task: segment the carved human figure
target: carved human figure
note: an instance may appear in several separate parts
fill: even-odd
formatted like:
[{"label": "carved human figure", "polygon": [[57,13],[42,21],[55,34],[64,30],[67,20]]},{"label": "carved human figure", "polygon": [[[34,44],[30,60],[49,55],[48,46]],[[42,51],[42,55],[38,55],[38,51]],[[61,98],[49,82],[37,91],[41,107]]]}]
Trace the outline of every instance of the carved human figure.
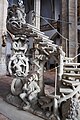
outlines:
[{"label": "carved human figure", "polygon": [[[31,76],[28,80],[28,82],[24,84],[23,89],[23,93],[20,94],[20,98],[27,104],[27,107],[30,107],[30,103],[34,103],[32,102],[37,100],[37,96],[40,91],[40,88],[36,81],[37,80],[39,80],[34,78],[34,74],[32,75]],[[37,77],[36,76],[36,78],[37,78]]]},{"label": "carved human figure", "polygon": [[13,67],[15,70],[15,75],[21,76],[26,74],[24,72],[22,69],[22,66],[26,66],[26,64],[24,64],[24,61],[20,59],[16,58],[18,59],[16,59],[13,61],[14,65]]},{"label": "carved human figure", "polygon": [[[24,54],[18,54],[20,53],[16,54],[15,55],[11,57],[9,64],[9,68],[8,66],[9,70],[9,71],[11,75],[14,74],[16,76],[25,76],[23,77],[27,76],[27,75],[29,71],[29,67],[28,58],[25,57]],[[12,64],[13,64],[13,65],[12,66]]]},{"label": "carved human figure", "polygon": [[[16,29],[22,28],[22,25],[26,23],[25,17],[26,17],[26,14],[25,14],[25,8],[24,8],[24,5],[21,2],[19,2],[18,6],[14,4],[12,6],[8,8],[8,17],[7,17],[7,22],[8,24],[7,24],[8,26],[7,27],[10,27],[10,24],[15,27]],[[11,23],[9,24],[9,23]],[[8,29],[8,28],[7,29]],[[15,31],[14,32],[15,32]]]},{"label": "carved human figure", "polygon": [[28,48],[27,42],[26,44],[25,42],[23,46],[22,44],[19,40],[18,42],[14,41],[13,44],[13,49],[16,51],[23,51],[23,53],[27,53],[26,52]]},{"label": "carved human figure", "polygon": [[23,3],[23,2],[24,1],[20,0],[18,2],[18,7],[16,13],[17,11],[17,16],[21,23],[24,24],[26,23],[25,18],[26,17],[25,10]]}]

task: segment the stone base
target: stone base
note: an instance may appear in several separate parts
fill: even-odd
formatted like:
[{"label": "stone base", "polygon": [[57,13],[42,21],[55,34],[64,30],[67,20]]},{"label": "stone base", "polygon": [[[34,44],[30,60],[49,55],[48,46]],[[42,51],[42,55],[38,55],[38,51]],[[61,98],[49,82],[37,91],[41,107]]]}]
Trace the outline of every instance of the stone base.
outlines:
[{"label": "stone base", "polygon": [[[27,111],[33,114],[42,118],[46,120],[57,120],[54,115],[55,114],[53,114],[50,112],[45,110],[45,111],[41,109],[39,105],[36,104],[35,106],[27,107],[26,106],[23,102],[18,96],[14,96],[11,94],[9,94],[6,98],[7,102],[17,107],[19,108],[17,109],[23,109],[25,111]],[[24,106],[26,107],[23,107]],[[24,109],[24,108],[25,108],[26,109]]]},{"label": "stone base", "polygon": [[22,102],[22,101],[18,96],[14,96],[11,94],[9,94],[6,98],[7,102],[19,108],[21,106]]},{"label": "stone base", "polygon": [[53,115],[55,114],[50,114],[52,113],[48,111],[44,111],[38,107],[37,108],[35,111],[33,108],[26,109],[23,111],[27,111],[33,114],[46,120],[57,120],[57,118]]}]

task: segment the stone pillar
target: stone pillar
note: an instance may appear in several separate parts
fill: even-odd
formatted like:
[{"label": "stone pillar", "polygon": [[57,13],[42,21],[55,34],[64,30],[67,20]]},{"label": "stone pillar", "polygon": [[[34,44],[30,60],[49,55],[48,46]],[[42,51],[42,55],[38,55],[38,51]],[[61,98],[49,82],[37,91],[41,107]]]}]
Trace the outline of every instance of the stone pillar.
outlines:
[{"label": "stone pillar", "polygon": [[40,0],[34,0],[34,10],[36,15],[35,18],[35,23],[34,23],[37,28],[40,29],[40,16],[39,18],[40,14]]},{"label": "stone pillar", "polygon": [[[61,30],[60,30],[62,35],[67,38],[68,38],[68,22],[67,24],[68,18],[68,5],[67,0],[61,0],[61,13],[60,18],[63,22],[61,24]],[[63,52],[68,53],[68,51],[66,52],[66,46],[68,47],[68,43],[67,41],[67,45],[66,44],[66,40],[62,38],[61,37],[62,41],[62,49],[65,51]],[[68,56],[68,54],[67,54],[65,55]],[[65,22],[64,23],[64,21],[65,21]]]},{"label": "stone pillar", "polygon": [[[39,18],[40,14],[40,0],[34,0],[34,5],[35,17],[35,21],[34,25],[40,30],[40,16]],[[38,63],[40,62],[37,63],[41,66],[41,68],[39,74],[39,85],[41,89],[40,95],[43,95],[44,91],[44,87],[43,78],[44,66],[43,62]],[[37,54],[38,56],[39,53],[36,49],[35,54]],[[36,55],[35,56],[36,58]]]},{"label": "stone pillar", "polygon": [[5,47],[2,47],[2,35],[4,31],[6,34],[6,23],[7,13],[7,9],[8,5],[7,0],[0,0],[0,11],[1,9],[0,16],[0,75],[4,75],[6,72],[6,66],[5,61],[6,63],[5,58]]},{"label": "stone pillar", "polygon": [[[79,13],[77,13],[78,17],[78,25],[80,25],[80,0],[78,0],[77,3],[78,3],[77,8],[78,8],[77,12]],[[78,42],[80,46],[80,30],[78,30]]]},{"label": "stone pillar", "polygon": [[72,24],[69,25],[69,57],[74,57],[77,53],[77,0],[70,0],[68,1],[69,3],[68,2],[69,8],[69,20]]}]

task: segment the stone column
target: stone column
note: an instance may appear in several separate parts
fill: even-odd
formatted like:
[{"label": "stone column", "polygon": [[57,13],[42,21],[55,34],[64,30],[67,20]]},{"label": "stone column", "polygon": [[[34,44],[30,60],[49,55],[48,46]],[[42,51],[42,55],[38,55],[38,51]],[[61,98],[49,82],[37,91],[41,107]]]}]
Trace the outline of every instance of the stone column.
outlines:
[{"label": "stone column", "polygon": [[39,18],[40,14],[40,0],[34,0],[34,10],[36,14],[35,19],[35,23],[34,23],[37,28],[40,29],[40,16]]},{"label": "stone column", "polygon": [[[36,17],[35,15],[35,21],[34,25],[40,30],[40,16],[39,18],[40,14],[40,0],[34,0],[34,9]],[[43,62],[38,63],[40,62],[37,63],[39,64],[41,68],[39,74],[39,85],[41,89],[40,95],[43,95],[44,91],[44,86],[43,88],[44,85],[43,80],[44,66]],[[40,53],[37,51],[34,53],[38,55]],[[35,56],[36,58],[36,55]]]},{"label": "stone column", "polygon": [[7,13],[7,9],[8,5],[7,0],[0,0],[0,11],[1,9],[0,16],[0,75],[4,75],[6,72],[6,66],[5,61],[6,63],[5,58],[5,47],[2,47],[2,35],[5,31],[6,34],[6,23]]},{"label": "stone column", "polygon": [[[64,37],[68,38],[68,24],[70,23],[67,23],[68,19],[68,5],[67,0],[61,0],[61,13],[60,18],[63,22],[61,24],[61,28],[60,29],[61,33]],[[66,51],[66,46],[68,47],[68,46],[68,42],[67,42],[66,41],[66,40],[61,37],[62,41],[62,48],[66,54],[66,56],[68,56],[67,52],[68,54],[68,51]],[[67,43],[67,46],[66,44],[66,43]]]},{"label": "stone column", "polygon": [[77,53],[77,0],[70,0],[68,1],[69,11],[69,20],[72,24],[69,25],[69,57],[74,57]]},{"label": "stone column", "polygon": [[[78,11],[77,9],[78,14],[77,12],[78,18],[78,25],[80,25],[80,0],[78,0],[77,3],[78,3],[77,7]],[[80,30],[78,30],[78,42],[80,46]]]}]

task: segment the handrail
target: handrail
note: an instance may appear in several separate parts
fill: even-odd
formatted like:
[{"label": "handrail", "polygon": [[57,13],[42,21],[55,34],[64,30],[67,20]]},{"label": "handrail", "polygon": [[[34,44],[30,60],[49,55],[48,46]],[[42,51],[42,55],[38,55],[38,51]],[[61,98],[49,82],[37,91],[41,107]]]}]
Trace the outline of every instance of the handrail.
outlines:
[{"label": "handrail", "polygon": [[64,60],[71,60],[71,61],[77,58],[80,54],[80,53],[78,54],[74,57],[73,58],[65,57]]}]

